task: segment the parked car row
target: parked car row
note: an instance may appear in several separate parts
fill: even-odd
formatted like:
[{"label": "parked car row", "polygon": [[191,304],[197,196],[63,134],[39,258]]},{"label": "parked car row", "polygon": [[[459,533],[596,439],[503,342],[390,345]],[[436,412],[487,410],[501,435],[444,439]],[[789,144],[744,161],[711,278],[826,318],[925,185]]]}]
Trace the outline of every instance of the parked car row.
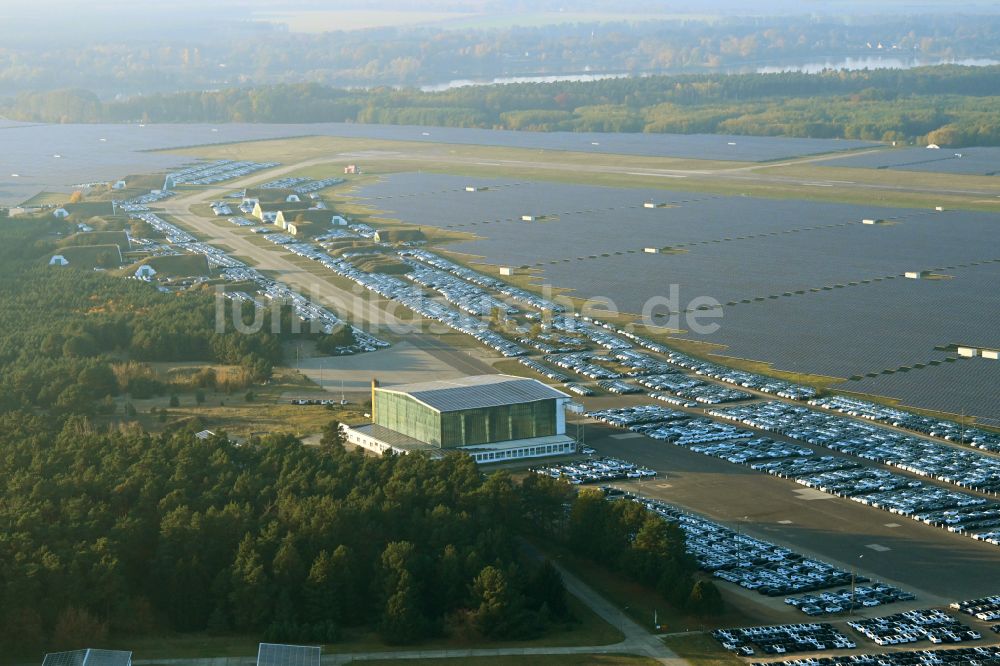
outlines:
[{"label": "parked car row", "polygon": [[254,226],[256,222],[240,216],[233,217],[229,217],[228,221],[238,227],[249,227]]},{"label": "parked car row", "polygon": [[928,640],[934,644],[949,643],[958,643],[982,639],[982,634],[970,628],[944,612],[936,609],[918,609],[883,617],[849,621],[848,625],[880,646],[905,644]]},{"label": "parked car row", "polygon": [[849,611],[853,608],[872,608],[897,602],[913,600],[915,596],[896,587],[882,583],[858,584],[856,579],[853,591],[847,588],[816,594],[808,594],[796,597],[786,597],[785,603],[798,609],[810,617]]},{"label": "parked car row", "polygon": [[691,446],[722,442],[731,442],[744,439],[750,439],[754,437],[752,432],[739,429],[727,424],[721,423],[704,418],[691,418],[689,414],[685,420],[677,419],[672,422],[653,424],[631,429],[640,432],[653,439],[664,441],[681,446]]},{"label": "parked car row", "polygon": [[131,215],[131,217],[145,221],[157,231],[163,234],[169,243],[176,244],[190,243],[197,240],[194,236],[172,224],[167,222],[154,213],[148,212],[139,212]]},{"label": "parked car row", "polygon": [[699,406],[699,404],[695,402],[682,398],[676,396],[672,394],[653,392],[649,392],[650,397],[665,403],[687,408],[694,408]]},{"label": "parked car row", "polygon": [[856,469],[862,466],[858,463],[842,458],[831,456],[810,456],[801,458],[751,463],[750,467],[755,470],[765,472],[781,478],[797,478],[803,476],[820,474],[840,470]]},{"label": "parked car row", "polygon": [[810,405],[882,423],[959,443],[963,443],[979,448],[996,452],[1000,450],[1000,435],[952,421],[937,419],[915,414],[899,409],[845,396],[830,396],[809,401]]},{"label": "parked car row", "polygon": [[[761,564],[753,563],[727,570],[717,570],[712,575],[750,590],[756,590],[759,594],[774,597],[844,585],[850,581],[850,574],[837,570],[830,566],[811,560],[802,560],[798,562],[789,562],[767,566]],[[828,612],[840,612],[832,607],[827,607]]]},{"label": "parked car row", "polygon": [[532,348],[545,354],[571,353],[575,351],[579,351],[581,347],[575,345],[571,347],[554,345],[537,338],[527,337],[520,337],[516,340],[526,347]]},{"label": "parked car row", "polygon": [[629,369],[625,374],[630,377],[638,377],[646,375],[658,375],[673,374],[680,375],[680,371],[667,363],[654,358],[645,353],[631,349],[624,349],[614,352],[613,358]]},{"label": "parked car row", "polygon": [[[348,324],[324,307],[312,301],[280,282],[271,281],[263,284],[261,291],[264,297],[272,301],[277,301],[291,307],[294,314],[303,322],[312,323],[315,329],[327,334],[331,333],[343,326]],[[354,351],[374,351],[379,348],[388,347],[389,343],[381,340],[363,331],[352,327],[355,339]]]},{"label": "parked car row", "polygon": [[615,408],[586,412],[585,416],[617,427],[624,428],[641,424],[659,424],[673,420],[690,418],[688,414],[655,405],[638,405],[629,407]]},{"label": "parked car row", "polygon": [[[698,560],[699,567],[718,578],[771,597],[835,587],[847,584],[851,581],[851,574],[820,561],[805,557],[786,548],[740,533],[701,517],[686,512],[663,501],[639,497],[632,498],[667,521],[676,523],[685,533],[688,552]],[[857,580],[868,582],[862,577]]]},{"label": "parked car row", "polygon": [[613,326],[588,317],[577,314],[552,317],[551,326],[554,330],[563,331],[582,335],[596,345],[615,352],[630,349],[634,346],[618,336],[619,330]]},{"label": "parked car row", "polygon": [[346,404],[347,400],[323,399],[291,399],[289,404],[300,406],[328,406],[333,405]]},{"label": "parked car row", "polygon": [[373,239],[377,231],[372,227],[366,224],[360,223],[355,223],[348,225],[348,229],[349,229],[360,237],[368,239]]},{"label": "parked car row", "polygon": [[588,387],[579,384],[571,383],[566,383],[565,386],[566,389],[575,394],[582,396],[591,396],[596,395],[594,391]]},{"label": "parked car row", "polygon": [[637,346],[666,356],[668,362],[676,366],[716,380],[794,400],[807,400],[816,396],[817,391],[812,388],[754,373],[736,369],[695,358],[673,350],[666,346],[609,323],[593,318],[577,315],[553,318],[552,324],[554,329],[572,331],[585,334],[597,345],[619,352]]},{"label": "parked car row", "polygon": [[636,381],[651,390],[668,392],[676,396],[704,404],[712,405],[745,400],[753,397],[751,394],[741,391],[694,379],[678,374],[663,374],[640,377]]},{"label": "parked car row", "polygon": [[811,388],[772,378],[767,376],[731,368],[692,357],[679,352],[667,350],[668,361],[678,366],[693,371],[697,374],[721,381],[790,399],[799,400],[806,400],[816,395],[816,390]]},{"label": "parked car row", "polygon": [[612,393],[620,395],[635,394],[643,393],[642,389],[636,386],[620,380],[602,380],[597,382],[597,385],[603,389]]},{"label": "parked car row", "polygon": [[963,613],[975,616],[978,619],[984,621],[991,621],[1000,620],[1000,594],[986,597],[952,603],[950,607]]},{"label": "parked car row", "polygon": [[166,189],[155,189],[141,195],[124,200],[113,200],[112,205],[128,213],[148,211],[150,205],[172,196],[175,194],[172,190]]},{"label": "parked car row", "polygon": [[1000,545],[1000,530],[989,530],[987,531],[980,531],[969,533],[972,538],[996,545]]},{"label": "parked car row", "polygon": [[267,182],[258,186],[259,189],[289,189],[297,185],[310,181],[312,179],[305,177],[301,177],[289,176]]},{"label": "parked car row", "polygon": [[518,314],[518,309],[489,294],[481,288],[441,270],[430,267],[413,260],[405,260],[411,270],[404,276],[411,281],[439,293],[449,302],[468,314],[483,318],[489,317],[497,310],[508,315]]},{"label": "parked car row", "polygon": [[615,458],[606,458],[592,459],[559,465],[551,465],[531,469],[536,473],[558,479],[562,478],[575,485],[590,483],[598,483],[628,479],[652,478],[656,476],[656,471]]},{"label": "parked car row", "polygon": [[936,666],[941,665],[972,666],[992,666],[1000,662],[1000,646],[985,646],[983,647],[897,652],[876,654],[856,654],[848,656],[819,657],[770,662],[755,662],[750,666]]},{"label": "parked car row", "polygon": [[226,291],[222,293],[226,299],[242,303],[251,303],[256,310],[264,309],[265,305],[252,295],[243,291]]},{"label": "parked car row", "polygon": [[712,635],[725,648],[743,656],[750,656],[754,654],[754,647],[767,654],[779,654],[856,648],[856,643],[828,623],[811,623],[713,630]]},{"label": "parked car row", "polygon": [[205,256],[210,266],[214,268],[234,268],[246,266],[243,262],[234,258],[227,253],[213,246],[197,241],[183,244],[177,246],[185,251],[194,254],[200,254]]},{"label": "parked car row", "polygon": [[295,242],[284,245],[284,249],[291,253],[314,260],[322,253],[313,243]]},{"label": "parked car row", "polygon": [[361,237],[343,228],[335,228],[330,230],[329,230],[315,238],[316,241],[322,243],[328,241],[347,238],[356,239]]},{"label": "parked car row", "polygon": [[794,478],[796,483],[825,492],[843,497],[851,497],[879,492],[884,492],[918,487],[922,485],[919,481],[880,469],[859,466],[851,468],[805,475]]},{"label": "parked car row", "polygon": [[296,193],[301,194],[307,194],[311,195],[316,192],[345,182],[345,178],[334,177],[329,178],[312,180],[307,179],[308,182],[304,182],[293,188]]},{"label": "parked car row", "polygon": [[590,361],[595,357],[591,352],[575,352],[570,354],[558,355],[546,355],[543,360],[559,367],[570,370],[575,373],[595,380],[616,379],[620,378],[620,374]]},{"label": "parked car row", "polygon": [[985,505],[985,499],[934,486],[921,485],[897,490],[884,491],[851,497],[851,499],[866,505],[887,510],[892,513],[909,517],[935,525],[936,521],[925,519],[925,514],[938,515],[938,512],[951,508],[961,508]]},{"label": "parked car row", "polygon": [[419,286],[408,283],[394,276],[378,273],[368,273],[342,258],[335,258],[324,252],[317,254],[314,258],[317,262],[337,274],[385,298],[396,301],[423,317],[437,321],[457,331],[471,336],[484,345],[494,349],[506,357],[517,357],[527,354],[525,349],[488,328],[488,324],[480,319],[427,297]]},{"label": "parked car row", "polygon": [[233,214],[231,207],[225,202],[214,202],[211,204],[211,208],[215,216],[219,217],[224,216],[229,216]]},{"label": "parked car row", "polygon": [[171,173],[167,178],[175,184],[204,185],[216,183],[252,173],[262,170],[279,166],[279,162],[268,162],[260,163],[249,161],[242,161],[220,160],[206,164],[201,164]]},{"label": "parked car row", "polygon": [[778,432],[797,439],[897,467],[916,474],[933,478],[963,487],[986,492],[1000,492],[1000,459],[972,450],[958,448],[926,439],[897,432],[873,423],[867,423],[830,413],[778,402],[771,402],[714,411],[715,415],[759,428]]},{"label": "parked car row", "polygon": [[483,274],[455,263],[443,258],[438,255],[423,249],[413,249],[400,252],[401,256],[408,256],[428,265],[486,289],[498,292],[516,302],[538,310],[553,312],[562,312],[566,309],[561,305],[503,281]]},{"label": "parked car row", "polygon": [[277,245],[286,245],[295,242],[295,237],[284,233],[272,233],[265,236],[266,240]]},{"label": "parked car row", "polygon": [[744,441],[698,444],[688,446],[690,450],[706,455],[720,458],[736,464],[747,464],[755,461],[785,458],[797,455],[808,455],[811,451],[794,445],[775,441],[768,438],[757,438]]},{"label": "parked car row", "polygon": [[554,381],[565,383],[571,381],[568,376],[558,372],[533,359],[526,357],[522,357],[518,359],[519,363]]}]

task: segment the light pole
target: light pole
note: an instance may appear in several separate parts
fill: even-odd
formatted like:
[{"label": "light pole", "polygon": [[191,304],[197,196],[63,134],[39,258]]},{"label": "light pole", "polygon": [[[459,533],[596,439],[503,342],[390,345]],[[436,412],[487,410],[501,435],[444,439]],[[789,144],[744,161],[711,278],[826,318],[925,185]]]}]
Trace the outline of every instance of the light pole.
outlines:
[{"label": "light pole", "polygon": [[[857,566],[856,562],[852,569],[851,599],[850,611],[849,612],[852,616],[855,610],[856,596],[856,586]],[[858,556],[858,560],[862,559],[864,555],[862,554]]]},{"label": "light pole", "polygon": [[743,522],[747,521],[748,516],[744,516],[742,519],[737,522],[737,535],[736,539],[737,543],[737,567],[742,567],[742,541],[741,536],[743,531],[741,530]]}]

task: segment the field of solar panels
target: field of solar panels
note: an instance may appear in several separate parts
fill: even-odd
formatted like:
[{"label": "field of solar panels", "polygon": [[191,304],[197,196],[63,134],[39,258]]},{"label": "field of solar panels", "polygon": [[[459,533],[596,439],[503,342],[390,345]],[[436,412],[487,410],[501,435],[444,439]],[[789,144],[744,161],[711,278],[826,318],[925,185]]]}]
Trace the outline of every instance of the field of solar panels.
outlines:
[{"label": "field of solar panels", "polygon": [[873,378],[865,377],[860,380],[846,382],[836,387],[841,390],[884,396],[899,400],[903,404],[919,408],[943,410],[955,414],[983,414],[997,416],[996,395],[1000,381],[995,360],[973,359],[961,359],[957,362],[931,366],[916,371],[881,374]]},{"label": "field of solar panels", "polygon": [[[998,392],[969,390],[969,385],[1000,385],[1000,363],[984,361],[967,378],[948,346],[1000,347],[1000,247],[993,243],[1000,217],[989,213],[877,207],[534,182],[474,180],[457,176],[394,174],[357,192],[358,199],[400,221],[473,233],[478,238],[448,246],[485,263],[533,269],[541,280],[581,298],[607,297],[623,312],[641,314],[656,297],[668,297],[671,285],[679,285],[679,311],[696,297],[711,297],[721,304],[720,328],[709,336],[685,332],[680,336],[725,346],[724,355],[767,362],[779,370],[864,380],[848,382],[844,389],[887,395],[924,408],[989,417],[1000,413]],[[670,307],[652,308],[653,323],[667,322]],[[923,272],[923,279],[907,279],[907,272]]]},{"label": "field of solar panels", "polygon": [[829,160],[826,164],[830,166],[934,172],[953,174],[991,176],[1000,174],[1000,148],[992,147],[971,147],[973,148],[945,149],[910,148],[851,156]]}]

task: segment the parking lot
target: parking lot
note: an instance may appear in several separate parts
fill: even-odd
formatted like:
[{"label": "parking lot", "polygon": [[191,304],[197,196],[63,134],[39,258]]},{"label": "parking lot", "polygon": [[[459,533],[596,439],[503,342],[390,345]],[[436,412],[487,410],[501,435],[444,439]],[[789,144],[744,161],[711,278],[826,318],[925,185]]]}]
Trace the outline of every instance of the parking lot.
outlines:
[{"label": "parking lot", "polygon": [[625,479],[650,479],[656,476],[655,471],[649,469],[624,460],[606,457],[598,457],[561,464],[540,466],[532,468],[532,472],[554,478],[562,478],[574,485],[593,483],[604,483],[618,481]]},{"label": "parking lot", "polygon": [[965,424],[933,418],[859,399],[842,396],[827,396],[810,400],[809,405],[832,411],[931,436],[989,451],[1000,452],[1000,434],[987,431]]},{"label": "parking lot", "polygon": [[1000,662],[1000,646],[931,650],[901,652],[853,654],[849,656],[835,657],[806,658],[766,662],[754,662],[753,666],[927,666],[932,666],[940,664],[953,664],[957,666],[993,666]]},{"label": "parking lot", "polygon": [[829,624],[821,623],[721,629],[712,632],[712,636],[725,648],[741,656],[752,656],[758,651],[768,655],[817,651],[832,649],[852,649],[856,647],[856,643]]},{"label": "parking lot", "polygon": [[218,160],[210,163],[203,163],[172,172],[166,177],[176,185],[210,185],[278,166],[279,162],[268,162],[262,163],[247,161]]},{"label": "parking lot", "polygon": [[850,590],[846,588],[819,593],[786,598],[785,603],[796,608],[811,617],[826,615],[861,609],[874,608],[899,602],[911,601],[915,598],[913,594],[884,583],[857,584],[857,580]]},{"label": "parking lot", "polygon": [[[586,425],[586,441],[602,454],[628,459],[656,470],[660,478],[642,484],[642,494],[694,510],[754,537],[760,537],[835,564],[847,572],[855,568],[874,580],[915,592],[925,605],[947,604],[958,598],[980,597],[986,592],[1000,593],[1000,560],[994,547],[913,521],[896,519],[892,514],[872,513],[872,509],[842,498],[812,490],[777,476],[766,476],[718,458],[705,456],[683,447],[669,446],[644,438],[615,438],[622,431],[598,424]],[[589,408],[612,407],[625,399],[610,396],[584,399]],[[636,483],[618,482],[627,489]]]},{"label": "parking lot", "polygon": [[957,610],[965,614],[973,616],[982,621],[987,622],[992,622],[1000,620],[1000,595],[994,595],[964,601],[954,602],[950,606],[953,610]]},{"label": "parking lot", "polygon": [[935,609],[917,609],[883,617],[848,621],[848,625],[880,646],[896,645],[928,641],[934,644],[952,644],[979,640],[984,636],[978,631],[974,630],[942,611]]}]

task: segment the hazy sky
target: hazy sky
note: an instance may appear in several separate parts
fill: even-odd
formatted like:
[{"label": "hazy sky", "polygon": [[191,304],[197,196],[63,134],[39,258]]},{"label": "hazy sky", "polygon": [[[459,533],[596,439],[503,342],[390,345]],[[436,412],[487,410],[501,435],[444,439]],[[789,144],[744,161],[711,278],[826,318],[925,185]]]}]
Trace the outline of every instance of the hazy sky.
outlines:
[{"label": "hazy sky", "polygon": [[255,19],[281,20],[280,14],[308,11],[337,11],[358,12],[378,10],[392,12],[517,14],[546,12],[571,14],[580,21],[590,12],[606,15],[643,14],[714,14],[748,16],[800,14],[827,15],[915,14],[937,12],[962,13],[1000,13],[1000,0],[968,0],[961,2],[942,0],[695,0],[483,0],[271,0],[174,0],[35,0],[29,3],[16,0],[0,0],[0,41],[12,47],[24,47],[43,38],[50,48],[54,40],[65,46],[98,42],[154,39],[160,42],[182,38],[203,38],[228,32]]}]

